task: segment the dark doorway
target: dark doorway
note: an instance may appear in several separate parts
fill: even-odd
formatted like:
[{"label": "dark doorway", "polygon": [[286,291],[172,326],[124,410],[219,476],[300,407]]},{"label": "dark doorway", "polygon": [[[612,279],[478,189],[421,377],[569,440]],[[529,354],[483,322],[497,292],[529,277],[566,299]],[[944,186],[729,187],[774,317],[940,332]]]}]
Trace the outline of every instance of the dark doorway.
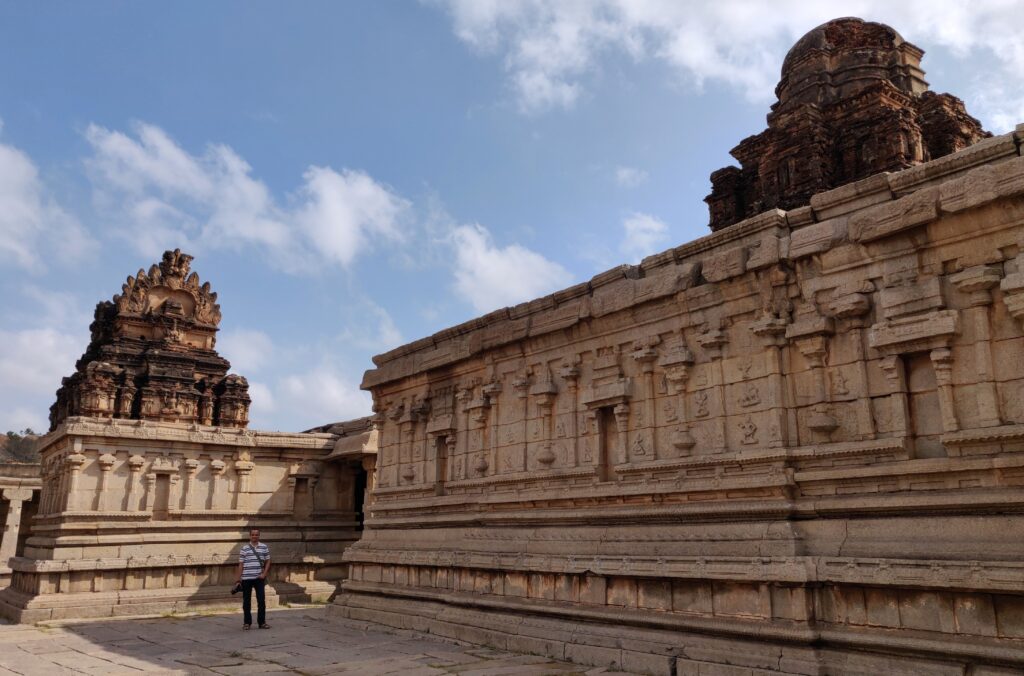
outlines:
[{"label": "dark doorway", "polygon": [[357,529],[362,530],[365,516],[364,514],[367,484],[367,471],[361,466],[357,466],[354,473],[353,486],[354,509],[357,523]]}]

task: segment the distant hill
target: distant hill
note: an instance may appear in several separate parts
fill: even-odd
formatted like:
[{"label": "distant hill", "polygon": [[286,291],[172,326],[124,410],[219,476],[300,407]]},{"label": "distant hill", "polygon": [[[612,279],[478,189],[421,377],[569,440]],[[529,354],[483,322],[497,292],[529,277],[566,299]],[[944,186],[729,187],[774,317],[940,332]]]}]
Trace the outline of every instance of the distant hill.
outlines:
[{"label": "distant hill", "polygon": [[39,463],[39,457],[35,449],[35,440],[39,437],[30,428],[19,432],[8,431],[5,435],[0,435],[0,463]]}]

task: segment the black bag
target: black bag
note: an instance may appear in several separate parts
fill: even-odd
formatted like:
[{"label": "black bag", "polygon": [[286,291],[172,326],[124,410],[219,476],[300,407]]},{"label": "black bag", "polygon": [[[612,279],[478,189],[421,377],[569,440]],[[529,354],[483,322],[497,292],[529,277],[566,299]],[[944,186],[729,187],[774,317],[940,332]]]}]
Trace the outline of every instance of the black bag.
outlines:
[{"label": "black bag", "polygon": [[236,582],[234,586],[231,588],[230,592],[233,596],[234,595],[238,593],[241,592],[242,588],[242,583],[240,582]]}]

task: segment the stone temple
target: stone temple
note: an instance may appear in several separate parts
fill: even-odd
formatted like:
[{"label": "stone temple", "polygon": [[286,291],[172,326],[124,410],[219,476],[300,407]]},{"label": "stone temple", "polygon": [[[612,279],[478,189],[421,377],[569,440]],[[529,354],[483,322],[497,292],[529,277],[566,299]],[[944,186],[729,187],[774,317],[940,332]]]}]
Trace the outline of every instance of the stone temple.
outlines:
[{"label": "stone temple", "polygon": [[379,355],[362,382],[374,400],[373,417],[290,435],[247,430],[247,386],[212,349],[219,312],[211,291],[188,273],[188,256],[169,251],[162,266],[132,278],[112,304],[101,304],[87,354],[59,391],[51,432],[41,440],[42,496],[28,539],[10,561],[11,587],[0,593],[0,612],[19,620],[135,613],[173,601],[183,607],[223,602],[238,531],[258,518],[271,545],[285,553],[273,571],[275,598],[333,598],[328,614],[591,665],[662,675],[917,674],[1007,676],[1024,670],[1024,128],[993,138],[952,95],[928,92],[918,50],[885,25],[840,18],[809,32],[787,55],[766,131],[745,140],[732,152],[741,164],[712,174],[710,235],[539,299],[504,309]]}]

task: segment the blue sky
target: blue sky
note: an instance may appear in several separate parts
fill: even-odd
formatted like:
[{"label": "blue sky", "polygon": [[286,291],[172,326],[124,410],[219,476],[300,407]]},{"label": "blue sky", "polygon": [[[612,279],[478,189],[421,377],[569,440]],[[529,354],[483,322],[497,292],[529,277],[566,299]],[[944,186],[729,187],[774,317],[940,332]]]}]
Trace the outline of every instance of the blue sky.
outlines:
[{"label": "blue sky", "polygon": [[196,257],[192,267],[218,291],[224,317],[218,348],[251,383],[254,427],[291,430],[369,413],[369,396],[357,388],[372,355],[485,312],[586,280],[600,271],[706,234],[708,174],[731,161],[727,153],[739,140],[763,128],[782,58],[799,35],[828,19],[849,14],[887,22],[927,52],[923,64],[933,89],[960,95],[991,132],[1005,132],[1024,119],[1024,2],[785,3],[721,2],[689,5],[668,0],[353,2],[0,3],[0,429],[43,428],[54,391],[85,348],[93,306],[117,293],[126,276],[157,261],[164,248],[180,247]]}]

